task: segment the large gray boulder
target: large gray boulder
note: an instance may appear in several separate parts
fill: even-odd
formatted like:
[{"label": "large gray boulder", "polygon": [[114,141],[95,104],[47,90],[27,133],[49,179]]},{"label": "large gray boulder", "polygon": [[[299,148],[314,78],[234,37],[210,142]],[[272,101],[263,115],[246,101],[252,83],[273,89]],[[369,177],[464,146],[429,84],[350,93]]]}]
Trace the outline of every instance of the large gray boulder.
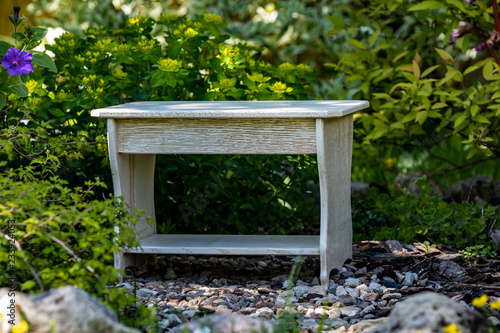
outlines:
[{"label": "large gray boulder", "polygon": [[273,327],[270,321],[257,318],[253,318],[239,314],[230,313],[219,313],[212,315],[210,315],[200,319],[195,319],[188,323],[177,327],[172,331],[173,333],[190,332],[230,333],[269,333],[273,331]]},{"label": "large gray boulder", "polygon": [[[43,293],[31,296],[16,292],[15,291],[16,323],[19,322],[20,314],[22,312],[30,326],[30,332],[45,333],[105,333],[139,333],[140,331],[126,327],[119,322],[117,316],[109,309],[95,298],[84,291],[71,286],[67,286],[62,288],[56,289]],[[3,308],[9,304],[13,298],[9,293],[9,289],[0,289],[0,307]],[[5,316],[0,321],[4,333],[8,333],[13,326],[7,322],[10,318]],[[51,323],[53,323],[55,330],[51,332]]]},{"label": "large gray boulder", "polygon": [[462,333],[487,333],[490,327],[487,319],[480,313],[476,310],[454,301],[443,295],[431,292],[425,292],[410,297],[396,305],[392,311],[386,322],[366,332],[375,333],[414,333],[418,332],[425,333],[443,332],[443,328],[451,324],[458,325]]}]

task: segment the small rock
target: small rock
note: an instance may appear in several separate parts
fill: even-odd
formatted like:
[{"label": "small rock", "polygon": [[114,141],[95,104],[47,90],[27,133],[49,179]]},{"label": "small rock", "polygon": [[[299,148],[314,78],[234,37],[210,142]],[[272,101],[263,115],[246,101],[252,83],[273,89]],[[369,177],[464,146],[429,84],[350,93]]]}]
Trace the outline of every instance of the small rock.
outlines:
[{"label": "small rock", "polygon": [[204,313],[211,314],[209,313],[214,313],[215,311],[214,307],[210,305],[200,305],[199,308],[200,311]]},{"label": "small rock", "polygon": [[273,328],[272,324],[270,322],[257,318],[253,318],[238,314],[220,313],[206,317],[206,320],[194,321],[177,327],[170,332],[174,333],[187,332],[195,332],[200,333],[204,332],[219,333],[229,332],[248,333],[257,333],[272,332]]},{"label": "small rock", "polygon": [[212,306],[217,307],[228,307],[228,302],[226,300],[222,299],[217,299],[212,302]]},{"label": "small rock", "polygon": [[317,294],[321,294],[319,295],[324,296],[326,294],[326,290],[320,285],[315,285],[317,286],[313,286],[309,291],[309,293]]},{"label": "small rock", "polygon": [[267,307],[262,307],[264,308],[257,309],[255,313],[260,317],[267,319],[272,319],[274,316],[274,312],[271,308]]},{"label": "small rock", "polygon": [[239,311],[241,314],[246,315],[250,315],[256,312],[257,309],[252,307],[246,307],[248,308],[244,308]]},{"label": "small rock", "polygon": [[374,302],[379,299],[380,295],[378,293],[374,292],[370,292],[363,295],[362,299],[365,301],[370,302]]},{"label": "small rock", "polygon": [[364,315],[363,316],[368,314],[374,311],[375,309],[375,305],[372,304],[363,309],[360,313],[360,315]]},{"label": "small rock", "polygon": [[335,291],[336,296],[343,297],[343,296],[347,296],[348,294],[346,290],[343,286],[338,286],[336,289],[336,293]]},{"label": "small rock", "polygon": [[310,292],[311,288],[310,286],[297,286],[293,288],[293,290],[295,294],[295,296],[299,298],[303,297],[303,295]]},{"label": "small rock", "polygon": [[355,270],[355,275],[356,277],[361,276],[363,276],[367,274],[367,268],[366,266],[362,268],[357,270],[356,272]]},{"label": "small rock", "polygon": [[348,288],[350,287],[346,288],[347,293],[352,297],[354,298],[358,298],[360,296],[360,292],[359,290],[354,288]]},{"label": "small rock", "polygon": [[355,288],[361,284],[361,283],[360,279],[356,278],[349,278],[345,280],[344,286],[347,287]]},{"label": "small rock", "polygon": [[406,251],[400,243],[399,241],[393,240],[388,240],[386,241],[381,243],[381,246],[385,248],[388,252],[397,254],[398,253],[402,252],[406,252]]},{"label": "small rock", "polygon": [[443,332],[443,328],[451,324],[458,325],[462,333],[484,333],[488,332],[490,325],[484,316],[476,310],[455,302],[443,295],[430,292],[424,292],[409,297],[395,306],[386,322],[375,329],[371,333],[384,333],[388,332],[397,333],[422,331],[422,333],[433,332]]},{"label": "small rock", "polygon": [[273,281],[277,281],[281,283],[283,283],[288,280],[289,275],[285,274],[281,275],[279,275],[275,277],[274,276],[271,280]]},{"label": "small rock", "polygon": [[385,322],[388,318],[378,318],[376,319],[363,321],[356,323],[352,326],[349,329],[346,333],[358,333],[367,332],[365,333],[372,332],[373,328],[378,326]]},{"label": "small rock", "polygon": [[144,288],[141,288],[136,291],[137,297],[142,298],[157,297],[155,296],[159,293],[155,291],[150,289]]},{"label": "small rock", "polygon": [[263,261],[258,261],[257,264],[259,267],[267,267],[267,263]]},{"label": "small rock", "polygon": [[340,273],[340,278],[342,279],[346,279],[354,277],[354,273],[350,271],[344,271]]},{"label": "small rock", "polygon": [[369,287],[368,285],[368,290],[369,292],[374,291],[379,292],[382,286],[382,285],[378,283],[374,282],[370,282]]},{"label": "small rock", "polygon": [[259,287],[261,288],[257,288],[258,293],[261,294],[268,294],[272,292],[273,292],[275,291],[271,289],[266,287]]},{"label": "small rock", "polygon": [[398,293],[390,293],[386,294],[382,296],[382,300],[389,300],[396,299],[400,299],[402,298],[402,294]]},{"label": "small rock", "polygon": [[195,310],[185,310],[181,313],[185,316],[190,317],[188,318],[192,318],[199,312]]},{"label": "small rock", "polygon": [[387,304],[387,307],[392,307],[396,305],[399,301],[399,299],[390,299]]},{"label": "small rock", "polygon": [[418,274],[409,272],[406,272],[405,275],[405,277],[402,283],[405,286],[411,286],[414,282],[414,281],[418,280]]},{"label": "small rock", "polygon": [[313,319],[304,319],[302,322],[302,328],[305,329],[311,329],[319,327],[319,324]]},{"label": "small rock", "polygon": [[177,279],[177,276],[173,268],[169,267],[168,269],[167,267],[167,271],[164,275],[164,279],[167,280],[172,280]]},{"label": "small rock", "polygon": [[361,308],[354,306],[347,306],[340,309],[342,315],[348,317],[356,316],[357,315],[361,312]]},{"label": "small rock", "polygon": [[339,308],[334,307],[327,311],[327,313],[329,318],[336,318],[340,317],[341,313],[341,312],[340,308]]},{"label": "small rock", "polygon": [[454,262],[449,260],[444,260],[439,263],[438,268],[439,272],[447,277],[452,279],[456,279],[460,280],[462,278],[466,276],[466,272],[464,268],[461,267],[461,266]]}]

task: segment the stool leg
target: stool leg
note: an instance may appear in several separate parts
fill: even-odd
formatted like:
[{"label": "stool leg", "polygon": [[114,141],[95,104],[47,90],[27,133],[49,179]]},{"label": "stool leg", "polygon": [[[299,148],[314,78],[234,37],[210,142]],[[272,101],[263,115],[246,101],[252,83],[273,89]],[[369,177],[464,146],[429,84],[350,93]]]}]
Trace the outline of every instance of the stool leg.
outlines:
[{"label": "stool leg", "polygon": [[351,179],[352,146],[353,134],[353,119],[351,114],[340,118],[317,119],[316,123],[317,143],[317,159],[319,174],[321,210],[320,245],[320,275],[321,285],[328,290],[330,271],[334,268],[340,269],[348,258],[352,258],[352,228],[351,205],[351,191],[350,187]]},{"label": "stool leg", "polygon": [[[154,178],[155,154],[123,154],[118,152],[117,121],[113,119],[108,119],[108,141],[110,161],[115,196],[122,196],[125,203],[128,204],[128,210],[134,216],[138,215],[134,211],[135,209],[144,210],[144,215],[139,218],[134,228],[137,232],[136,241],[157,233],[155,224],[148,224],[145,217],[148,216],[155,220],[154,201]],[[115,268],[124,270],[127,266],[134,265],[141,265],[148,255],[132,254],[126,254],[121,251],[114,256],[114,264]]]}]

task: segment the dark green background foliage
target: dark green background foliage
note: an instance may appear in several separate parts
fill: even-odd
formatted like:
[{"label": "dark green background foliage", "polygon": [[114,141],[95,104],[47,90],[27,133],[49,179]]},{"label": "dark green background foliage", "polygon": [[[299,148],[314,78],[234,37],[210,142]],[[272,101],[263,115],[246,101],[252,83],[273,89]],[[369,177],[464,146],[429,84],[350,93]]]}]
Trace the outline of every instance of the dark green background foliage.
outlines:
[{"label": "dark green background foliage", "polygon": [[405,243],[409,243],[419,240],[429,240],[433,243],[444,244],[458,248],[463,248],[477,244],[489,244],[488,232],[498,228],[498,217],[500,212],[498,208],[478,203],[445,203],[440,196],[431,194],[432,190],[430,182],[425,176],[417,181],[417,185],[422,189],[418,197],[404,189],[394,189],[388,194],[382,193],[375,187],[370,188],[367,198],[362,201],[358,196],[354,196],[353,205],[354,209],[353,222],[355,232],[354,236],[355,240],[373,239],[378,240],[397,239]]}]

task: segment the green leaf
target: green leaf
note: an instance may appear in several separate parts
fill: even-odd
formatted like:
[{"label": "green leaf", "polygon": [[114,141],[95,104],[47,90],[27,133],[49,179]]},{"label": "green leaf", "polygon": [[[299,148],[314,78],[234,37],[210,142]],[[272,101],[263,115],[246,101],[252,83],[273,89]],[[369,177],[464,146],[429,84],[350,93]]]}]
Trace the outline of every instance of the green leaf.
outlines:
[{"label": "green leaf", "polygon": [[7,51],[13,46],[8,43],[0,40],[0,56],[3,57],[5,56]]},{"label": "green leaf", "polygon": [[30,290],[38,284],[36,282],[32,280],[29,280],[25,282],[21,285],[21,290]]},{"label": "green leaf", "polygon": [[57,68],[52,58],[46,54],[42,53],[33,53],[32,62],[32,63],[42,67],[48,68],[50,70],[55,73],[57,73]]},{"label": "green leaf", "polygon": [[495,100],[500,98],[500,90],[496,92],[495,92],[491,98],[491,100]]},{"label": "green leaf", "polygon": [[438,87],[444,84],[450,80],[456,75],[460,72],[457,71],[449,71],[451,72],[447,72],[444,78],[438,83]]},{"label": "green leaf", "polygon": [[455,120],[454,127],[456,130],[463,122],[463,121],[467,119],[467,116],[465,115],[461,115]]},{"label": "green leaf", "polygon": [[485,79],[488,80],[492,80],[493,76],[494,67],[492,61],[488,61],[483,68],[483,72],[482,73]]},{"label": "green leaf", "polygon": [[464,13],[467,13],[466,9],[462,2],[461,2],[457,0],[446,0],[447,3],[450,4],[454,5],[456,7]]},{"label": "green leaf", "polygon": [[424,1],[420,3],[415,5],[414,5],[407,10],[412,11],[416,11],[434,9],[441,8],[443,7],[443,3],[439,1]]},{"label": "green leaf", "polygon": [[463,73],[463,75],[469,74],[470,73],[478,69],[479,68],[481,67],[477,66],[473,65],[475,66],[471,66],[466,69]]},{"label": "green leaf", "polygon": [[29,91],[27,87],[23,84],[15,84],[17,85],[13,85],[7,88],[7,91],[16,95],[20,97],[26,97],[29,95]]},{"label": "green leaf", "polygon": [[428,116],[428,111],[421,111],[417,113],[415,120],[417,122],[421,125],[424,123]]},{"label": "green leaf", "polygon": [[439,55],[445,62],[449,64],[453,64],[454,63],[454,59],[453,58],[447,51],[437,48],[435,48],[435,49]]},{"label": "green leaf", "polygon": [[466,35],[462,37],[457,39],[455,43],[461,48],[462,52],[463,53],[464,53],[468,50],[470,41],[471,34],[466,34]]},{"label": "green leaf", "polygon": [[436,103],[430,108],[434,110],[434,109],[438,109],[449,106],[447,104],[442,102],[437,102],[439,103]]},{"label": "green leaf", "polygon": [[349,38],[347,38],[347,40],[350,44],[359,49],[366,49],[366,45],[362,42],[355,39]]},{"label": "green leaf", "polygon": [[477,105],[475,104],[471,106],[470,111],[472,117],[473,117],[480,111],[480,107]]},{"label": "green leaf", "polygon": [[49,108],[49,112],[54,116],[58,118],[63,117],[65,117],[67,114],[60,109],[55,108],[51,108],[50,110]]},{"label": "green leaf", "polygon": [[17,32],[15,34],[14,32],[11,36],[18,41],[22,41],[25,37],[25,35],[21,33]]},{"label": "green leaf", "polygon": [[421,76],[422,78],[426,76],[432,72],[441,65],[436,65],[431,67],[430,67],[425,70],[422,74]]},{"label": "green leaf", "polygon": [[333,28],[329,31],[328,30],[328,35],[336,34],[337,33],[341,31],[345,28],[345,24],[343,19],[341,17],[330,15],[328,15],[328,17],[329,21],[333,24]]},{"label": "green leaf", "polygon": [[373,45],[377,39],[381,31],[379,30],[375,30],[375,31],[372,35],[370,39],[369,44],[370,47],[373,46]]},{"label": "green leaf", "polygon": [[413,60],[412,66],[413,68],[413,74],[416,80],[418,81],[420,78],[420,74],[421,74],[419,65],[418,64],[416,60]]},{"label": "green leaf", "polygon": [[0,94],[0,110],[2,110],[6,104],[6,95],[1,93]]},{"label": "green leaf", "polygon": [[404,51],[406,52],[403,52],[397,55],[392,61],[392,63],[395,63],[402,58],[407,54],[408,54],[409,51]]},{"label": "green leaf", "polygon": [[489,124],[491,123],[490,120],[489,120],[484,116],[480,114],[476,114],[472,119],[472,120],[480,123]]},{"label": "green leaf", "polygon": [[399,122],[395,122],[395,123],[390,124],[390,128],[393,129],[400,129],[405,130],[405,125],[404,127],[403,123]]}]

